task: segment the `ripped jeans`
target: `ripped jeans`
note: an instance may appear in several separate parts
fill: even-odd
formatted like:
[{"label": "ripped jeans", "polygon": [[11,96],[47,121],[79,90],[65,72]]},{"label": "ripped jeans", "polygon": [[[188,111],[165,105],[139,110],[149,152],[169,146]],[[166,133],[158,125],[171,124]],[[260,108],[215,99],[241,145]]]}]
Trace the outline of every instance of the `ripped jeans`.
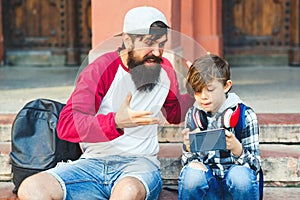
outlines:
[{"label": "ripped jeans", "polygon": [[109,199],[114,187],[118,181],[127,176],[134,177],[141,181],[145,187],[147,194],[146,199],[152,200],[154,199],[158,199],[162,188],[162,182],[160,170],[153,162],[146,158],[142,157],[109,156],[100,159],[82,158],[76,161],[67,163],[61,163],[56,167],[46,171],[55,177],[61,185],[64,195],[64,199],[68,200],[75,199],[77,200],[86,199],[92,200],[97,199]]},{"label": "ripped jeans", "polygon": [[225,175],[223,179],[218,178],[213,175],[212,171],[208,165],[206,165],[208,171],[206,172],[200,169],[196,169],[188,166],[184,166],[180,174],[178,185],[178,199],[181,200],[188,199],[186,200],[199,199],[219,200],[223,199],[226,200],[230,199],[239,200],[259,200],[259,189],[256,174],[253,170],[247,167],[238,165],[233,165],[230,169]]}]

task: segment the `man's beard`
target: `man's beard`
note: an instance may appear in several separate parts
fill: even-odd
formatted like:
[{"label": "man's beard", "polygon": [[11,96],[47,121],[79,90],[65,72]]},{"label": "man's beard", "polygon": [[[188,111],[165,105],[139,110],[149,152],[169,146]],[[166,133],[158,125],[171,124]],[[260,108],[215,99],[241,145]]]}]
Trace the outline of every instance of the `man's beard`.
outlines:
[{"label": "man's beard", "polygon": [[[149,56],[145,57],[142,61],[137,61],[135,58],[134,60],[133,51],[129,51],[131,52],[128,52],[128,62],[127,62],[129,70],[131,74],[131,77],[138,91],[147,92],[151,92],[156,85],[159,81],[160,75],[162,58],[154,56]],[[143,64],[149,59],[153,59],[154,60],[156,64],[152,64],[154,65],[148,67]]]}]

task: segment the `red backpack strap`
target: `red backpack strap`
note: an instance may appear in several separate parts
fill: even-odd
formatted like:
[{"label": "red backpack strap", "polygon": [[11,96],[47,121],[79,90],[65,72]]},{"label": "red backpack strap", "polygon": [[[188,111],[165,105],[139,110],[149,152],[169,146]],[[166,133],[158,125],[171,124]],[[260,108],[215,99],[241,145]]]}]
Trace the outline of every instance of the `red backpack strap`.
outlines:
[{"label": "red backpack strap", "polygon": [[239,106],[240,110],[240,114],[239,119],[237,123],[237,124],[234,129],[235,129],[235,135],[237,139],[241,142],[241,137],[243,129],[245,129],[246,124],[245,121],[245,116],[246,106],[242,103],[240,103]]}]

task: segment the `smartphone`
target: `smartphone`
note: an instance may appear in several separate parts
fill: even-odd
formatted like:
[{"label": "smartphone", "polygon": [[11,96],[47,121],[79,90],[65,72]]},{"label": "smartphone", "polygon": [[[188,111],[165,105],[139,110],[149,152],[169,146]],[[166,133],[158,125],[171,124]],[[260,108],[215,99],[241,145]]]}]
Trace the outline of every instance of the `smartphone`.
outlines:
[{"label": "smartphone", "polygon": [[219,129],[208,130],[202,131],[199,130],[193,131],[189,134],[190,146],[191,153],[192,152],[198,152],[214,150],[221,150],[226,149],[226,140],[225,129],[221,128]]}]

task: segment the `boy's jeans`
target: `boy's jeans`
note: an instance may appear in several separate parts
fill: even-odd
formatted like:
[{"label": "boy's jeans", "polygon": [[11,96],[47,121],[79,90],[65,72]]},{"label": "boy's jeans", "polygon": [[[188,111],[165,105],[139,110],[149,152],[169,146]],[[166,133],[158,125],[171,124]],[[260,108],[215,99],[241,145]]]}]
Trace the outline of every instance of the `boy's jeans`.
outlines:
[{"label": "boy's jeans", "polygon": [[199,169],[195,169],[184,165],[179,178],[178,193],[178,200],[189,199],[200,199],[219,200],[223,199],[225,200],[230,199],[239,200],[239,199],[246,200],[259,200],[259,193],[258,182],[256,177],[256,173],[251,169],[247,167],[238,165],[233,165],[230,169],[225,175],[223,179],[216,178],[212,173],[212,171],[208,165],[207,166],[208,172]]}]

